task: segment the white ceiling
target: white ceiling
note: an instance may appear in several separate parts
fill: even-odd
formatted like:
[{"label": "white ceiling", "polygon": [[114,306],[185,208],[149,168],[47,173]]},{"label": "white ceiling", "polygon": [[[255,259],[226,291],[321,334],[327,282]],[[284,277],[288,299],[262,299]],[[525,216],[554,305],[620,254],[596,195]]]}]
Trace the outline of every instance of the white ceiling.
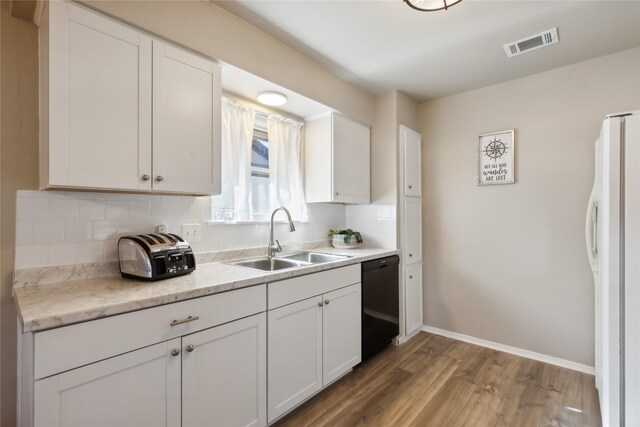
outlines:
[{"label": "white ceiling", "polygon": [[[375,94],[398,89],[420,102],[522,77],[627,49],[640,46],[640,0],[598,1],[589,0],[555,1],[515,0],[505,1],[465,0],[446,11],[427,13],[412,10],[400,0],[366,0],[346,1],[316,0],[276,1],[270,0],[234,1],[226,0],[215,3],[324,65],[342,78]],[[548,29],[558,27],[560,43],[509,59],[505,55],[502,45]]]}]

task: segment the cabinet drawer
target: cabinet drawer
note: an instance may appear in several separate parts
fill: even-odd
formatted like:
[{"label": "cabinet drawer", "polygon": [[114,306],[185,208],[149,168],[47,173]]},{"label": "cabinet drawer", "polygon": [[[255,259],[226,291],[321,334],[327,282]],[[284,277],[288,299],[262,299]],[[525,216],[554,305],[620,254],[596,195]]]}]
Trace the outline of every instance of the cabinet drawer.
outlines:
[{"label": "cabinet drawer", "polygon": [[[266,284],[227,292],[119,315],[36,333],[35,338],[35,347],[34,374],[36,380],[51,375],[150,345],[261,312],[266,310]],[[199,319],[171,326],[172,321],[187,319],[190,315]]]},{"label": "cabinet drawer", "polygon": [[268,308],[269,310],[334,290],[342,287],[361,282],[361,263],[353,265],[294,278],[268,284]]}]

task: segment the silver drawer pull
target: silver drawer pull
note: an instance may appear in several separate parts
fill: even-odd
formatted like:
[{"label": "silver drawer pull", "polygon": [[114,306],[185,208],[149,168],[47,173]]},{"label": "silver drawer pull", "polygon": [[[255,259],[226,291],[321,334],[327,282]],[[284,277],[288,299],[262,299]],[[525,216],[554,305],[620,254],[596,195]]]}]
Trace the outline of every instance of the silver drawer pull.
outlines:
[{"label": "silver drawer pull", "polygon": [[197,320],[199,319],[199,316],[188,316],[187,318],[179,320],[173,320],[170,324],[171,327],[175,326]]}]

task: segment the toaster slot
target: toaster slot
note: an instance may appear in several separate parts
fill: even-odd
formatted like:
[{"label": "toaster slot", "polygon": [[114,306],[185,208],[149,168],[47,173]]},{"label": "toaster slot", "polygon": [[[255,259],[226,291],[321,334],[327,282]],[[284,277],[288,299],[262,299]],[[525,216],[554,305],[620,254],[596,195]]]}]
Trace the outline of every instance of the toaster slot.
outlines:
[{"label": "toaster slot", "polygon": [[193,252],[185,252],[185,256],[187,263],[187,267],[190,269],[194,269],[195,267],[195,258]]},{"label": "toaster slot", "polygon": [[166,257],[163,255],[159,256],[154,257],[154,264],[156,272],[156,275],[162,275],[166,274],[167,270]]}]

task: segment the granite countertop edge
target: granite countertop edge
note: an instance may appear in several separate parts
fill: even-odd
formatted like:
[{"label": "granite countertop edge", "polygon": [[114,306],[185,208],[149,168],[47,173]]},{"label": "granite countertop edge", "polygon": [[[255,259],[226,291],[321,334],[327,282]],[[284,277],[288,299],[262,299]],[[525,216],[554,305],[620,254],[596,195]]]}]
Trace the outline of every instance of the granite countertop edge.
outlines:
[{"label": "granite countertop edge", "polygon": [[199,265],[195,272],[188,275],[155,282],[149,282],[113,277],[68,281],[54,284],[40,285],[16,288],[14,296],[23,333],[36,332],[116,315],[248,287],[273,282],[355,264],[401,253],[396,249],[381,249],[377,248],[344,250],[328,248],[323,248],[314,252],[346,255],[350,258],[288,270],[265,272],[244,267],[230,265],[225,262],[214,262]]}]

